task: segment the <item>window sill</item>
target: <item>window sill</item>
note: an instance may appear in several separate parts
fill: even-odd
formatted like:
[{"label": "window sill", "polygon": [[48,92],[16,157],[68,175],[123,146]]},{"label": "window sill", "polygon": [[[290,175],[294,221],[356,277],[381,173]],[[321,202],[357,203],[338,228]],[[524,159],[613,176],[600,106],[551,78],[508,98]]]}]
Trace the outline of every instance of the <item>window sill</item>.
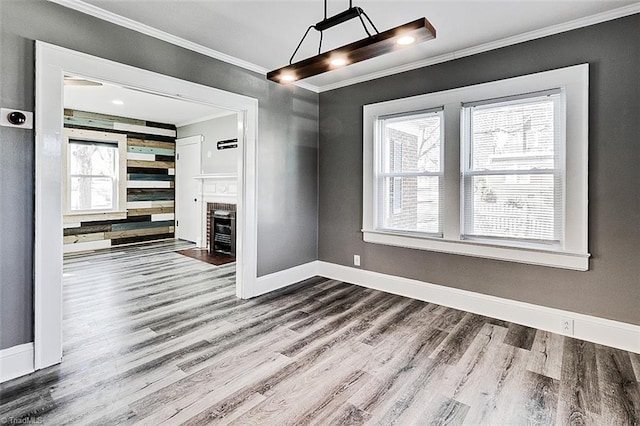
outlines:
[{"label": "window sill", "polygon": [[582,271],[588,270],[590,254],[553,250],[500,246],[479,242],[448,240],[406,234],[399,234],[387,232],[370,230],[362,230],[364,242],[380,244],[454,254],[477,257],[521,263]]},{"label": "window sill", "polygon": [[84,212],[80,213],[68,213],[63,216],[63,224],[95,221],[112,220],[118,220],[127,218],[127,211],[118,211],[116,212],[104,212],[88,213]]}]

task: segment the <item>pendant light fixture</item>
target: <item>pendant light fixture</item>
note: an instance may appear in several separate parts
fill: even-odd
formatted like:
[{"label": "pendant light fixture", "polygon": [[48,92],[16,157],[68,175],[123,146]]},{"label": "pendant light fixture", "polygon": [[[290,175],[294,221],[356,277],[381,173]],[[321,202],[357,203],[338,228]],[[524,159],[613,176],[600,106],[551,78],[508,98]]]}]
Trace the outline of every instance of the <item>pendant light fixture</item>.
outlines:
[{"label": "pendant light fixture", "polygon": [[[289,83],[372,58],[401,49],[405,47],[436,38],[436,31],[429,21],[424,17],[380,33],[362,8],[353,6],[350,0],[348,9],[331,17],[327,17],[327,0],[324,0],[324,19],[314,25],[309,26],[289,60],[289,65],[269,72],[266,77],[272,81],[284,84]],[[341,47],[322,53],[323,31],[355,18],[359,18],[368,37]],[[293,63],[294,57],[312,28],[320,33],[318,55]],[[365,18],[375,33],[370,32],[365,22]]]}]

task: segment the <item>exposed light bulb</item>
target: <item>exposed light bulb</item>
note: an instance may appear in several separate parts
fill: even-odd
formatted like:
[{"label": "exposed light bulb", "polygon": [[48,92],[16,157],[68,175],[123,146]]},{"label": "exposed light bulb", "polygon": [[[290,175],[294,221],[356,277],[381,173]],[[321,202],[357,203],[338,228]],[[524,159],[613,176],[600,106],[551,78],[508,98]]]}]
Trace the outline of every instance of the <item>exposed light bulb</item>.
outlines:
[{"label": "exposed light bulb", "polygon": [[121,100],[117,100],[117,99],[112,101],[112,104],[117,105],[122,105],[125,103]]},{"label": "exposed light bulb", "polygon": [[402,36],[404,37],[400,37],[397,41],[397,44],[402,45],[407,45],[411,44],[415,42],[415,38],[411,36]]},{"label": "exposed light bulb", "polygon": [[292,82],[296,80],[295,76],[292,74],[283,74],[281,77],[281,81],[288,82]]},{"label": "exposed light bulb", "polygon": [[333,58],[330,62],[331,65],[337,67],[346,65],[347,62],[346,59],[339,57],[337,58]]}]

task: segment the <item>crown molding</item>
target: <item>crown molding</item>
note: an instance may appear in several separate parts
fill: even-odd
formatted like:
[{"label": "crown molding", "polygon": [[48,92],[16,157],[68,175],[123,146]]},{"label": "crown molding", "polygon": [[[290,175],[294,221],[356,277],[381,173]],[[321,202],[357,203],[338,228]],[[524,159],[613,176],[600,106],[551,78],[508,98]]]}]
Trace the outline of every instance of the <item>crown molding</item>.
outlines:
[{"label": "crown molding", "polygon": [[468,48],[410,63],[367,74],[327,85],[319,86],[319,92],[323,92],[408,71],[469,56],[552,35],[608,21],[635,14],[640,12],[640,2],[630,5],[555,25],[550,26]]},{"label": "crown molding", "polygon": [[[163,41],[239,67],[245,69],[258,73],[265,76],[269,70],[263,67],[190,41],[139,22],[108,11],[80,0],[47,0],[49,1],[117,25]],[[294,85],[317,93],[320,89],[316,86],[303,82],[295,82]]]},{"label": "crown molding", "polygon": [[[445,54],[367,74],[338,82],[320,86],[301,81],[293,83],[293,85],[318,93],[332,90],[363,82],[457,59],[564,32],[635,14],[640,12],[640,1],[626,6],[559,24],[554,25],[498,40],[463,49]],[[52,2],[161,40],[227,63],[264,75],[269,71],[263,67],[176,36],[139,22],[105,10],[80,0],[47,0]]]}]

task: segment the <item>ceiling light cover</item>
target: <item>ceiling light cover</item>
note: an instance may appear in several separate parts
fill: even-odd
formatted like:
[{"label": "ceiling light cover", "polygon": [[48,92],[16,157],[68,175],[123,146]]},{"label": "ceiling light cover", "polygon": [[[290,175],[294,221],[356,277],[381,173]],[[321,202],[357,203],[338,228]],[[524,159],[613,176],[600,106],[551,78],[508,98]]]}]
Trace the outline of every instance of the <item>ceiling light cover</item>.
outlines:
[{"label": "ceiling light cover", "polygon": [[397,39],[397,44],[402,45],[407,45],[412,44],[415,42],[415,38],[411,36],[403,36]]},{"label": "ceiling light cover", "polygon": [[410,37],[414,39],[412,44],[430,40],[436,38],[436,30],[425,17],[419,19],[349,44],[272,71],[267,74],[267,79],[280,83],[287,83],[295,80],[299,80],[335,69],[335,65],[332,65],[332,60],[337,57],[344,58],[346,63],[351,64],[359,62],[389,53],[407,47],[398,41],[401,40],[407,41]]},{"label": "ceiling light cover", "polygon": [[338,67],[343,66],[347,64],[347,62],[345,58],[335,58],[330,61],[330,64],[336,67]]}]

